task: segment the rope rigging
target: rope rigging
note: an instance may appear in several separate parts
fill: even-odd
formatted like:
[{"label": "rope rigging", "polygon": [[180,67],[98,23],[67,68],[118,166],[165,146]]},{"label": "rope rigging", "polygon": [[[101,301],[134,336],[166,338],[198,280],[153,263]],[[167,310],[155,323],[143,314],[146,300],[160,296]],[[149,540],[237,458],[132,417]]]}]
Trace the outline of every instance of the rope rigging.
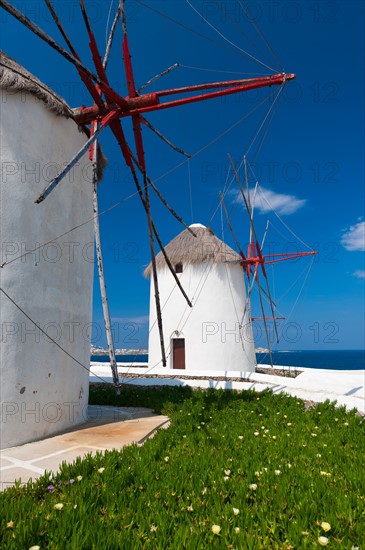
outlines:
[{"label": "rope rigging", "polygon": [[[224,8],[224,4],[219,2],[219,0],[214,0],[218,6],[221,12],[221,14],[225,19],[228,15],[228,18],[236,27],[243,36],[245,40],[251,43],[251,44],[258,53],[270,63],[266,56],[258,46],[254,42],[246,32],[244,32],[243,28],[237,23],[236,18],[231,17],[230,12]],[[244,15],[244,19],[249,21],[254,26],[254,20],[245,14]],[[276,59],[281,70],[284,71],[283,67],[281,66],[280,62]],[[265,43],[265,38],[261,37],[264,41]],[[270,49],[270,45],[266,44]]]},{"label": "rope rigging", "polygon": [[[29,29],[75,66],[81,79],[94,101],[94,105],[88,108],[82,107],[74,111],[74,119],[80,126],[92,123],[92,131],[89,139],[57,177],[47,185],[35,202],[40,203],[46,198],[83,155],[88,151],[94,151],[94,160],[96,159],[97,141],[101,132],[109,127],[116,138],[127,165],[131,172],[137,190],[132,196],[138,195],[146,215],[152,265],[152,270],[155,292],[155,300],[163,366],[166,366],[166,353],[164,341],[162,321],[162,309],[160,304],[155,249],[155,238],[159,245],[177,285],[184,296],[188,306],[192,305],[188,297],[184,291],[166,254],[151,213],[150,188],[154,191],[163,204],[187,229],[191,230],[168,204],[154,183],[164,178],[188,161],[188,177],[191,217],[193,212],[190,163],[189,158],[168,171],[153,182],[148,176],[145,163],[142,134],[142,123],[158,135],[166,144],[187,157],[193,158],[215,143],[238,125],[269,99],[265,98],[249,112],[210,142],[191,156],[177,147],[144,118],[144,114],[150,112],[194,102],[272,85],[281,85],[262,123],[252,140],[247,152],[251,149],[271,113],[276,107],[276,102],[280,96],[286,80],[292,79],[296,76],[283,74],[248,80],[239,80],[190,86],[140,95],[137,95],[148,86],[180,65],[176,64],[158,74],[136,91],[129,50],[124,0],[119,1],[107,42],[105,55],[102,62],[85,7],[84,0],[78,0],[90,42],[90,47],[96,72],[90,71],[82,62],[65,31],[52,5],[51,0],[46,0],[46,4],[71,53],[55,42],[52,38],[6,0],[0,0],[0,5]],[[105,70],[107,66],[114,36],[119,19],[121,19],[123,39],[122,43],[125,73],[128,87],[128,97],[122,97],[111,88]],[[258,63],[273,72],[273,68],[258,59],[233,42],[201,14],[190,1],[186,0],[191,9],[217,34],[240,54]],[[135,155],[126,141],[121,122],[126,117],[131,117],[135,149]],[[142,5],[201,37],[227,49],[226,45],[221,44],[137,0]],[[227,177],[225,188],[220,200],[222,228],[223,233],[223,207],[228,221],[229,217],[223,200],[237,174],[235,167],[231,161],[234,176],[229,186]],[[204,94],[182,99],[172,100],[162,103],[159,99],[170,95],[196,92],[204,90]],[[93,220],[96,226],[101,215],[96,206],[93,218],[60,235],[63,236]],[[255,275],[263,311],[261,292],[268,296],[271,308],[273,307],[268,284],[266,292],[261,286],[256,276],[257,268],[255,266]],[[249,214],[251,231],[257,243],[257,237],[252,220],[249,201],[246,205]],[[119,383],[114,354],[112,369],[115,384]],[[111,0],[106,28],[107,35],[113,4]],[[4,262],[0,267],[7,265],[31,252],[27,252],[8,262]],[[137,170],[142,174],[143,186],[138,182]],[[60,236],[44,244],[37,246],[35,250],[57,240]],[[104,212],[108,212],[128,199],[128,197]],[[246,204],[245,192],[241,189],[242,196]],[[198,298],[205,284],[206,278],[198,294]],[[268,279],[261,264],[266,281]],[[94,177],[94,186],[96,194],[96,182]],[[259,247],[256,251],[260,257]]]},{"label": "rope rigging", "polygon": [[236,44],[229,39],[224,35],[197,10],[189,0],[185,0],[186,2],[197,15],[224,40],[234,48],[235,48],[245,56],[254,61],[273,72],[276,70],[274,69],[246,51]]}]

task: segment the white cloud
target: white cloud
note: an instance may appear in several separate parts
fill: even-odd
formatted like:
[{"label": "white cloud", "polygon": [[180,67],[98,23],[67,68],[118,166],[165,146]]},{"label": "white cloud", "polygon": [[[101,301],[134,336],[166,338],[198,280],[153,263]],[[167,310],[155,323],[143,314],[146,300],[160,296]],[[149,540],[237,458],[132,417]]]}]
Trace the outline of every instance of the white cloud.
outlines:
[{"label": "white cloud", "polygon": [[353,276],[361,279],[364,278],[365,278],[365,270],[357,270],[351,274],[353,275]]},{"label": "white cloud", "polygon": [[341,239],[341,243],[347,251],[365,251],[365,221],[361,221],[348,229],[343,235]]},{"label": "white cloud", "polygon": [[[256,195],[255,202],[255,210],[259,210],[263,214],[265,214],[273,209],[279,214],[284,215],[289,215],[294,213],[298,210],[303,207],[306,202],[306,199],[300,199],[293,195],[278,193],[267,188],[261,187],[260,188]],[[237,202],[244,203],[240,193],[237,197]],[[253,191],[251,188],[250,192],[251,200],[253,199]]]}]

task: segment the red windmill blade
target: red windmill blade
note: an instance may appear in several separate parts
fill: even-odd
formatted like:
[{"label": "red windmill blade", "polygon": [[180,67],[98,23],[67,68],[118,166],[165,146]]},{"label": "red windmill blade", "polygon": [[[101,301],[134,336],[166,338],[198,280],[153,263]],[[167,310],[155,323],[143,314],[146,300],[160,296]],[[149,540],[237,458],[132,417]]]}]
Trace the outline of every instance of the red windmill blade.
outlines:
[{"label": "red windmill blade", "polygon": [[[110,87],[106,73],[106,65],[102,62],[86,11],[84,0],[79,0],[80,6],[89,37],[89,44],[97,74],[89,70],[81,61],[63,29],[61,24],[49,0],[46,3],[71,52],[69,53],[7,0],[0,0],[0,6],[13,16],[75,66],[94,102],[90,107],[80,107],[74,111],[74,120],[81,126],[92,124],[90,140],[78,151],[65,168],[43,191],[35,202],[40,203],[46,198],[72,168],[79,158],[91,147],[90,155],[92,155],[92,146],[102,131],[109,127],[116,138],[126,163],[131,172],[147,217],[154,279],[163,364],[166,364],[159,297],[154,247],[154,235],[158,238],[156,229],[151,216],[149,193],[149,185],[153,185],[147,174],[143,145],[141,124],[146,123],[142,116],[146,113],[170,108],[269,86],[285,84],[289,80],[295,79],[295,75],[282,73],[271,76],[209,83],[159,91],[147,94],[140,94],[136,90],[129,48],[124,4],[124,0],[120,0],[107,47],[106,59],[111,46],[114,30],[120,15],[122,15],[124,68],[129,96],[122,97]],[[137,160],[133,154],[126,140],[121,122],[126,117],[132,117],[133,129]],[[136,167],[143,173],[143,191],[138,181]],[[188,96],[163,102],[161,99],[171,96],[189,94]]]},{"label": "red windmill blade", "polygon": [[[268,229],[268,223],[264,235],[261,245],[258,240],[256,229],[253,221],[254,201],[251,204],[248,182],[245,157],[246,193],[245,193],[236,168],[230,155],[228,157],[231,165],[249,218],[250,226],[250,241],[248,245],[247,255],[245,257],[233,232],[226,208],[224,207],[227,219],[229,221],[228,225],[237,246],[238,243],[239,252],[242,258],[241,263],[246,273],[248,281],[251,282],[248,291],[243,316],[244,317],[250,307],[250,299],[255,283],[257,285],[260,304],[265,331],[271,366],[273,367],[272,352],[267,320],[270,320],[266,315],[263,300],[263,294],[268,299],[272,316],[270,319],[273,320],[277,344],[279,341],[279,336],[275,311],[276,305],[272,298],[269,282],[265,266],[273,264],[278,262],[291,260],[302,257],[317,254],[316,251],[275,254],[263,255],[263,249]],[[259,275],[259,268],[264,279],[266,289],[261,285]],[[223,196],[221,200],[223,204]]]}]

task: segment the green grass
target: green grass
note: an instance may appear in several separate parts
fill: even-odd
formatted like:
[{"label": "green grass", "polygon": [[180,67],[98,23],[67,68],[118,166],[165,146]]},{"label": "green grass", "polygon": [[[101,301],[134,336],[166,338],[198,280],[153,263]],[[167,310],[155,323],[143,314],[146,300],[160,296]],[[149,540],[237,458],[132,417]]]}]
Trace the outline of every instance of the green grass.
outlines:
[{"label": "green grass", "polygon": [[[143,389],[130,387],[117,396],[106,386],[91,388],[90,403],[122,405],[149,406],[168,415],[172,421],[169,430],[162,430],[142,447],[131,446],[120,452],[109,452],[77,461],[71,465],[63,464],[59,475],[51,481],[46,475],[36,483],[7,490],[0,497],[1,549],[27,549],[35,545],[43,549],[178,549],[295,549],[320,548],[319,537],[328,538],[327,548],[364,549],[365,531],[365,422],[353,411],[349,413],[326,402],[307,411],[303,402],[289,396],[250,392],[194,391],[184,388]],[[320,526],[323,522],[331,524],[327,532]],[[54,485],[53,493],[46,487]],[[59,510],[53,507],[62,504]]]}]

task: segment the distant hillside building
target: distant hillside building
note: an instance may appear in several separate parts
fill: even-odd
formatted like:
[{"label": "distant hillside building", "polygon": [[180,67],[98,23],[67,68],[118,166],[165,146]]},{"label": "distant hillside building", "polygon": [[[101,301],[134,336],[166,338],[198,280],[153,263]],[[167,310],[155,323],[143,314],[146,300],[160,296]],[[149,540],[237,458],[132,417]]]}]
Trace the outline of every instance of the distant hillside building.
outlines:
[{"label": "distant hillside building", "polygon": [[[167,362],[168,369],[205,370],[221,370],[253,372],[256,366],[256,360],[249,309],[246,305],[246,293],[243,268],[240,264],[240,257],[236,252],[215,236],[212,230],[200,224],[194,224],[190,226],[196,237],[186,229],[170,242],[165,249],[183,287],[193,304],[192,309],[188,306],[168,268],[161,252],[156,257]],[[151,276],[150,307],[149,361],[149,367],[162,366],[159,334],[156,313],[152,267],[150,263],[145,272],[145,276]]]}]

